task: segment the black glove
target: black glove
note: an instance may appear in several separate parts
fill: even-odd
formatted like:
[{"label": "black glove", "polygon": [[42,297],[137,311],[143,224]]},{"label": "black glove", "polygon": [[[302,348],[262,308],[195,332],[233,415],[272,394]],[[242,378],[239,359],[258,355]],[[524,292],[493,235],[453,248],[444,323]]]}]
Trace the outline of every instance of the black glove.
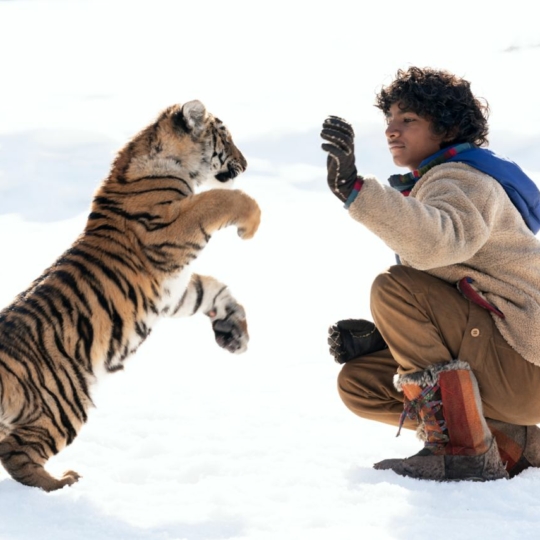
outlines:
[{"label": "black glove", "polygon": [[341,320],[329,327],[328,333],[329,333],[328,341],[330,353],[334,358],[337,363],[343,364],[352,359],[362,356],[387,348],[387,345],[373,322],[368,321],[361,319],[348,319]]},{"label": "black glove", "polygon": [[333,193],[341,200],[345,202],[349,196],[357,179],[357,170],[355,166],[354,143],[354,132],[352,126],[345,120],[335,116],[329,116],[324,122],[320,137],[329,142],[322,144],[322,149],[328,153],[327,162],[327,178],[328,184]]}]

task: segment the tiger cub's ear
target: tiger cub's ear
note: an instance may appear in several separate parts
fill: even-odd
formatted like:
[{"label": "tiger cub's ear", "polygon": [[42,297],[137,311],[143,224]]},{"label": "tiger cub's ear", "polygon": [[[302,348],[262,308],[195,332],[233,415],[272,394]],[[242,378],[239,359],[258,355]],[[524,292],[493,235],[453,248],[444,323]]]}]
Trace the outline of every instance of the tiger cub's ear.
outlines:
[{"label": "tiger cub's ear", "polygon": [[186,131],[197,135],[201,133],[205,125],[205,121],[208,115],[205,106],[198,100],[193,100],[184,104],[181,110],[176,113],[174,120],[176,124],[180,126]]}]

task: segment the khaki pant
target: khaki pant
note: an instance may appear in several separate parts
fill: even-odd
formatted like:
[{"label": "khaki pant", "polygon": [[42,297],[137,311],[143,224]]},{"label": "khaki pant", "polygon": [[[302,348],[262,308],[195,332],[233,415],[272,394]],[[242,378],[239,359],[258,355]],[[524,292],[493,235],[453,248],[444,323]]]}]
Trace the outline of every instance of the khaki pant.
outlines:
[{"label": "khaki pant", "polygon": [[[500,334],[489,312],[464,298],[456,287],[426,273],[404,266],[394,266],[375,278],[371,292],[371,308],[373,320],[390,348],[349,361],[343,367],[338,378],[338,387],[341,398],[350,410],[364,418],[397,425],[403,409],[403,394],[394,388],[393,375],[420,371],[432,364],[458,359],[469,363],[478,382],[485,416],[514,424],[529,425],[540,423],[540,368],[525,360],[507,344]],[[416,428],[416,424],[407,419],[403,427]]]}]

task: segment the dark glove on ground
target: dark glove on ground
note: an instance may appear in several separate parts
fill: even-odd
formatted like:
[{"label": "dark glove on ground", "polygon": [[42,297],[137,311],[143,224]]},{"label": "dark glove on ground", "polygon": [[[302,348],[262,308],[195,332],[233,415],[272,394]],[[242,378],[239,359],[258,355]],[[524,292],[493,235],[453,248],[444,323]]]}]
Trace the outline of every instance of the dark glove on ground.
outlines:
[{"label": "dark glove on ground", "polygon": [[334,358],[337,363],[343,364],[352,359],[362,356],[387,348],[386,344],[380,333],[373,322],[361,319],[347,319],[339,321],[328,328],[329,335],[328,340],[330,353]]},{"label": "dark glove on ground", "polygon": [[354,131],[351,125],[345,120],[335,116],[330,116],[324,121],[321,136],[327,142],[322,144],[322,149],[328,153],[327,162],[327,178],[328,184],[333,193],[341,200],[345,202],[348,198],[353,188],[357,178],[357,170],[355,166],[354,143]]}]

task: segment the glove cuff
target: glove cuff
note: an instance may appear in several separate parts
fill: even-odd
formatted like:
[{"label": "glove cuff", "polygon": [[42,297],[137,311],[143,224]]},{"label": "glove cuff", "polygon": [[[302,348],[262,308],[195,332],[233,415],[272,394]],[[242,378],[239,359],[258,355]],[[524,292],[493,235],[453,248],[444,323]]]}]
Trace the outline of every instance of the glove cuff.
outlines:
[{"label": "glove cuff", "polygon": [[364,183],[364,179],[360,176],[357,176],[357,178],[353,186],[353,188],[351,192],[345,202],[344,207],[345,209],[349,209],[349,208],[352,203],[356,198],[361,190]]}]

